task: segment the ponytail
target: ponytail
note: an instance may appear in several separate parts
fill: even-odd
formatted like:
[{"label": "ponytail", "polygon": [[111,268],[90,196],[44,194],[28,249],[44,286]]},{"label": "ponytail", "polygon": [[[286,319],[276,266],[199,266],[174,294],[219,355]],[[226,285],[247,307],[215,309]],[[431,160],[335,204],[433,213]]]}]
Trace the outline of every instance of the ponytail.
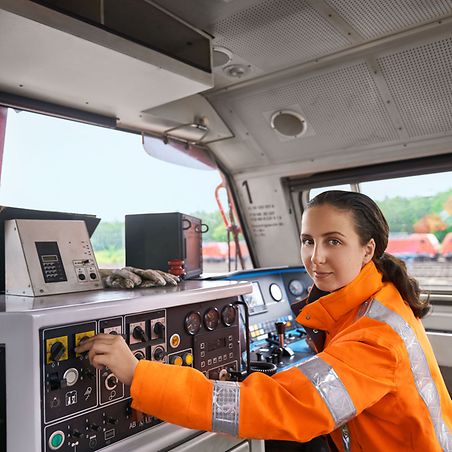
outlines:
[{"label": "ponytail", "polygon": [[383,253],[382,257],[378,259],[374,258],[374,262],[377,268],[383,275],[383,282],[391,282],[394,284],[404,300],[408,303],[415,316],[422,319],[428,312],[430,308],[429,300],[420,300],[420,289],[417,280],[409,276],[406,265],[403,261],[388,253]]}]

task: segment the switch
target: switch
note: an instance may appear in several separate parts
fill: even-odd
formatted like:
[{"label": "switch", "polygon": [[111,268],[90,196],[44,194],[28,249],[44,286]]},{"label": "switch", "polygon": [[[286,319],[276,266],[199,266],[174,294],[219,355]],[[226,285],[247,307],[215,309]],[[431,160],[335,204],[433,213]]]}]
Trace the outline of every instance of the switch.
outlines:
[{"label": "switch", "polygon": [[190,366],[193,364],[193,355],[191,353],[187,352],[183,354],[183,360],[185,365]]},{"label": "switch", "polygon": [[63,378],[66,382],[67,387],[68,386],[72,386],[77,383],[77,382],[79,378],[79,373],[77,369],[75,368],[70,368],[63,373]]},{"label": "switch", "polygon": [[91,425],[90,423],[90,429],[94,431],[96,431],[96,432],[101,430],[101,426],[97,425],[99,424],[92,423]]},{"label": "switch", "polygon": [[182,366],[183,364],[183,359],[178,355],[172,355],[170,359],[170,364],[176,365],[178,366]]},{"label": "switch", "polygon": [[58,341],[51,345],[50,354],[51,360],[55,362],[59,361],[66,351],[66,347],[63,343]]},{"label": "switch", "polygon": [[158,361],[161,361],[166,355],[167,354],[165,350],[161,347],[158,347],[154,350],[153,355],[154,359]]},{"label": "switch", "polygon": [[51,450],[56,450],[60,449],[63,445],[64,444],[65,436],[64,432],[60,430],[59,430],[52,433],[49,438],[48,443]]},{"label": "switch", "polygon": [[[92,331],[88,331],[77,333],[75,334],[74,341],[76,346],[80,345],[89,338],[94,336],[96,334],[94,330],[90,330]],[[80,353],[76,353],[76,357],[83,356],[84,356],[88,353],[86,352],[85,352],[81,354]]]},{"label": "switch", "polygon": [[51,390],[56,390],[60,389],[60,380],[58,374],[59,373],[52,373],[50,374],[49,375],[48,382]]},{"label": "switch", "polygon": [[139,325],[134,327],[133,332],[132,334],[134,338],[142,342],[148,342],[149,340],[149,339],[146,334],[142,327]]},{"label": "switch", "polygon": [[118,419],[111,416],[107,418],[107,423],[111,424],[112,425],[116,425],[118,423]]},{"label": "switch", "polygon": [[106,377],[105,381],[105,385],[106,389],[110,391],[114,390],[117,386],[118,384],[118,380],[116,376],[112,373],[111,373]]},{"label": "switch", "polygon": [[75,438],[79,438],[83,435],[82,434],[79,430],[75,429],[73,429],[71,433],[71,436]]},{"label": "switch", "polygon": [[145,359],[145,355],[144,351],[140,350],[134,352],[134,355],[137,360],[140,360]]},{"label": "switch", "polygon": [[160,322],[156,322],[154,325],[153,330],[157,337],[158,338],[163,339],[165,336],[165,326],[164,324]]}]

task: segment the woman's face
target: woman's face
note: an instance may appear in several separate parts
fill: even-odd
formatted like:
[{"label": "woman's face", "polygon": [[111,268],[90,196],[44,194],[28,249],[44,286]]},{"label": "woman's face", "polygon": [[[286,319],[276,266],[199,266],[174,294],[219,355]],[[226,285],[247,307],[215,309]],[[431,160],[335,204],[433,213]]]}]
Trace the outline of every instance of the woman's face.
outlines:
[{"label": "woman's face", "polygon": [[340,289],[352,281],[359,273],[363,266],[372,259],[375,248],[375,243],[373,239],[363,246],[354,226],[353,215],[350,211],[341,210],[329,205],[322,205],[309,208],[303,213],[301,229],[301,257],[308,273],[312,278],[316,286],[321,290],[331,292]]}]

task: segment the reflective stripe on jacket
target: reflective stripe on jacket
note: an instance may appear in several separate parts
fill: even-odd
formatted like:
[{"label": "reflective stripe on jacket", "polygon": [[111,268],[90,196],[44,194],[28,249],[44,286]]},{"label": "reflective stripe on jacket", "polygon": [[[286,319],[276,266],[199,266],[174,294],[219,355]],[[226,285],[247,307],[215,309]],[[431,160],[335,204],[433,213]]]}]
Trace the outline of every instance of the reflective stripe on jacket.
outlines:
[{"label": "reflective stripe on jacket", "polygon": [[381,275],[372,262],[365,266],[357,278],[344,288],[329,294],[304,307],[297,318],[300,323],[312,328],[326,330],[325,350],[299,366],[277,374],[272,377],[257,373],[250,375],[243,383],[215,382],[206,379],[203,374],[191,368],[182,368],[141,360],[137,366],[131,390],[133,407],[167,421],[191,428],[223,432],[246,438],[277,439],[304,442],[323,434],[330,433],[339,450],[364,451],[452,451],[452,403],[422,325],[391,283],[382,283]]}]

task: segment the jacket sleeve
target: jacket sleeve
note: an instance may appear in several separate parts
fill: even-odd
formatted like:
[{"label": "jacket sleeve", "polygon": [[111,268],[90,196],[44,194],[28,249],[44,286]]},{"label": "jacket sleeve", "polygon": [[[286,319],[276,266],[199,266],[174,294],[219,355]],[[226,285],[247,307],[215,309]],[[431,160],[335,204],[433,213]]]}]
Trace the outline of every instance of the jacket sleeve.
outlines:
[{"label": "jacket sleeve", "polygon": [[344,334],[322,352],[298,366],[270,377],[259,373],[253,373],[242,383],[210,381],[201,373],[191,368],[184,368],[143,361],[138,364],[131,390],[135,408],[170,422],[191,428],[223,432],[246,438],[274,439],[304,442],[322,434],[329,433],[382,398],[395,387],[395,372],[398,363],[397,352],[394,346],[394,337],[386,337],[381,326]]}]

